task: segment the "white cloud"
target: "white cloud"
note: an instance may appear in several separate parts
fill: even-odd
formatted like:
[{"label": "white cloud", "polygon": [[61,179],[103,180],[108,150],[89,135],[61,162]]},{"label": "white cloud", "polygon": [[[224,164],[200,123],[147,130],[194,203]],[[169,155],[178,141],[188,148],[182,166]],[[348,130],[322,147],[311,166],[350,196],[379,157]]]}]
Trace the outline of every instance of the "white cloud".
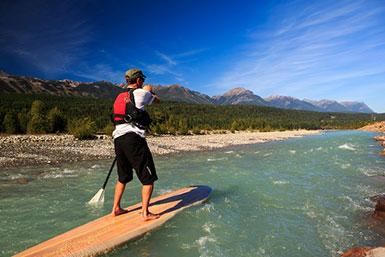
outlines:
[{"label": "white cloud", "polygon": [[162,53],[158,51],[156,51],[156,55],[157,55],[167,62],[169,64],[167,65],[174,66],[177,64],[171,57],[170,57],[165,54]]},{"label": "white cloud", "polygon": [[[329,95],[331,99],[336,98],[336,89],[341,89],[354,82],[369,76],[384,76],[385,62],[381,61],[385,59],[385,31],[382,29],[385,25],[384,19],[385,12],[383,7],[374,8],[367,6],[367,2],[356,1],[318,2],[309,6],[310,2],[304,1],[305,6],[297,6],[298,9],[288,13],[277,22],[277,26],[274,32],[263,36],[259,33],[255,33],[251,38],[252,42],[247,44],[243,53],[239,53],[239,59],[229,61],[234,62],[234,69],[223,74],[212,84],[226,91],[232,88],[240,86],[249,89],[262,96],[267,96],[275,94],[285,94],[298,97],[317,98],[317,94]],[[360,98],[359,94],[354,98]]]},{"label": "white cloud", "polygon": [[71,73],[77,76],[97,81],[111,81],[115,83],[125,83],[124,78],[124,71],[120,70],[115,70],[108,64],[97,64],[93,66],[82,65],[81,68],[82,69],[74,70]]},{"label": "white cloud", "polygon": [[180,53],[176,55],[178,59],[179,58],[188,57],[193,56],[208,50],[207,48],[203,48],[201,49],[197,49],[184,52]]},{"label": "white cloud", "polygon": [[181,65],[185,62],[186,58],[196,55],[206,50],[207,49],[197,49],[193,50],[187,51],[177,54],[174,56],[169,55],[156,50],[155,51],[156,56],[160,57],[161,60],[166,62],[158,63],[154,63],[150,64],[141,62],[141,64],[144,68],[146,70],[150,73],[157,75],[172,75],[169,81],[177,81],[180,83],[187,83],[184,78],[182,70],[185,68]]}]

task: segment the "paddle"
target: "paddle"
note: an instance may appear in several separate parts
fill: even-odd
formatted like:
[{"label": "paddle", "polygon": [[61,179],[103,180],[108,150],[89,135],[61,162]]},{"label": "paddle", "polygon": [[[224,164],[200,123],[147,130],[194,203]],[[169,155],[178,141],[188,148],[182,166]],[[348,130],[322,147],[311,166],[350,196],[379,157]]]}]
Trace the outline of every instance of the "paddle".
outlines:
[{"label": "paddle", "polygon": [[93,197],[88,203],[91,204],[95,203],[104,202],[104,194],[105,188],[114,166],[116,162],[116,156],[112,164],[106,179],[102,187]]}]

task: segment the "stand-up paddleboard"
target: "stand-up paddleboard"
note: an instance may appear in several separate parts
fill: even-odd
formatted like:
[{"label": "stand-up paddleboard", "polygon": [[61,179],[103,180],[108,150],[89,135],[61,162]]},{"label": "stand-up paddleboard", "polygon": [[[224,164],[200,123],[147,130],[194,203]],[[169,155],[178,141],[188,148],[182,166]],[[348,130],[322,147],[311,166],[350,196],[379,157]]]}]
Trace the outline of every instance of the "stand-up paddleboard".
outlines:
[{"label": "stand-up paddleboard", "polygon": [[26,256],[93,256],[105,253],[118,246],[131,240],[135,239],[160,226],[175,215],[178,212],[186,208],[206,201],[211,195],[212,189],[207,186],[194,186],[185,188],[151,199],[149,210],[153,213],[161,214],[159,219],[147,221],[143,221],[140,214],[141,210],[141,203],[127,208],[128,212],[119,216],[115,217],[108,215],[76,228],[26,250],[16,255],[17,257]]}]

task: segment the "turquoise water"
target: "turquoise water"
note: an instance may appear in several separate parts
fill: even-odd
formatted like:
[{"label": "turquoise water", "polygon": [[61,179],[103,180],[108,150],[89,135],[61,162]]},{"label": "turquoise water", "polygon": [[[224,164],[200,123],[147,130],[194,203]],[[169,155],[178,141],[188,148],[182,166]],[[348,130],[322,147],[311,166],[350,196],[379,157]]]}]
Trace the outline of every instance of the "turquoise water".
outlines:
[{"label": "turquoise water", "polygon": [[[383,148],[372,139],[375,133],[354,131],[336,131],[314,136],[283,141],[203,152],[197,152],[155,157],[159,178],[153,195],[158,195],[190,185],[210,185],[214,192],[208,202],[184,210],[160,228],[147,234],[142,238],[111,251],[107,256],[292,256],[336,256],[353,247],[383,245],[385,233],[384,225],[374,221],[365,213],[374,209],[374,204],[367,198],[384,192],[385,179],[379,176],[385,176],[385,157],[377,155]],[[101,187],[111,164],[111,161],[88,162],[59,166],[35,167],[2,172],[0,191],[0,256],[9,256],[87,222],[109,213],[112,205],[115,175],[111,177],[106,190],[105,204],[94,208],[85,204]],[[123,204],[127,206],[140,202],[140,185],[137,178],[126,187]],[[29,180],[26,184],[16,183],[21,177]]]}]

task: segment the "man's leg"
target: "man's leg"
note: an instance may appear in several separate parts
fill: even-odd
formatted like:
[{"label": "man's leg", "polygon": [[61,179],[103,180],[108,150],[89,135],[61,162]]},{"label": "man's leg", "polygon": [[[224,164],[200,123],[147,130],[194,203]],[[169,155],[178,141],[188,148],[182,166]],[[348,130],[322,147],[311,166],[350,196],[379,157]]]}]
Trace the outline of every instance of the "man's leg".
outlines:
[{"label": "man's leg", "polygon": [[149,212],[148,208],[150,200],[153,190],[153,184],[149,184],[151,185],[143,185],[142,190],[142,217],[144,221],[156,219],[160,217],[161,216],[157,214],[153,214]]},{"label": "man's leg", "polygon": [[115,190],[114,202],[112,212],[112,216],[117,216],[121,214],[122,214],[129,212],[121,208],[120,203],[123,193],[125,189],[126,184],[120,183],[122,182],[117,181],[116,185]]}]

